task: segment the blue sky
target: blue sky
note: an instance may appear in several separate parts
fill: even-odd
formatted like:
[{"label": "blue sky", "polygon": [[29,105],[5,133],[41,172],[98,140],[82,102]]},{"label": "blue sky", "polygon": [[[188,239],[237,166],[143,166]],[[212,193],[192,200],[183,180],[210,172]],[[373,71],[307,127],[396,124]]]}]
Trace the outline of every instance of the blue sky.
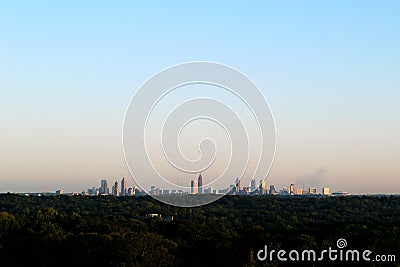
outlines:
[{"label": "blue sky", "polygon": [[123,116],[132,94],[148,77],[169,66],[189,61],[202,60],[219,62],[239,69],[255,81],[268,99],[275,117],[277,129],[277,157],[268,182],[281,186],[299,180],[307,184],[309,177],[324,169],[323,181],[317,182],[335,189],[363,193],[400,192],[400,170],[398,163],[400,152],[400,108],[398,104],[400,87],[400,4],[395,1],[302,1],[263,1],[253,4],[231,1],[186,3],[173,1],[144,3],[97,1],[70,1],[62,3],[39,1],[14,1],[2,4],[0,11],[0,121],[2,126],[0,136],[0,191],[39,191],[44,188],[52,190],[62,187],[69,191],[78,191],[98,183],[101,178],[113,179],[128,175],[123,160],[121,138]]}]

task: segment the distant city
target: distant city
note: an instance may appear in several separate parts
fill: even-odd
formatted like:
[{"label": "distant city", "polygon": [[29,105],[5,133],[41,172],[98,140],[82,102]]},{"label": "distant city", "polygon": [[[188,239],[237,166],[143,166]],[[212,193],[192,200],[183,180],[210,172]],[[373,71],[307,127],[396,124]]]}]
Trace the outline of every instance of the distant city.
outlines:
[{"label": "distant city", "polygon": [[271,184],[268,188],[265,180],[259,180],[258,186],[255,179],[252,179],[250,186],[241,186],[240,179],[236,178],[233,184],[226,188],[222,189],[215,189],[212,187],[204,188],[202,175],[200,174],[196,180],[191,180],[190,185],[190,191],[176,190],[163,189],[152,185],[148,193],[135,186],[129,187],[125,178],[121,179],[119,184],[117,179],[110,188],[107,180],[103,178],[100,182],[100,186],[89,188],[80,192],[66,192],[62,189],[59,189],[54,192],[30,193],[22,193],[26,195],[80,195],[97,196],[101,195],[122,196],[143,196],[148,194],[151,195],[188,195],[211,194],[247,195],[271,195],[294,196],[310,196],[314,195],[331,196],[345,196],[352,195],[348,192],[341,191],[335,192],[331,192],[329,187],[322,187],[320,191],[315,187],[307,187],[309,188],[298,187],[292,183],[288,187],[284,187],[278,190]]}]

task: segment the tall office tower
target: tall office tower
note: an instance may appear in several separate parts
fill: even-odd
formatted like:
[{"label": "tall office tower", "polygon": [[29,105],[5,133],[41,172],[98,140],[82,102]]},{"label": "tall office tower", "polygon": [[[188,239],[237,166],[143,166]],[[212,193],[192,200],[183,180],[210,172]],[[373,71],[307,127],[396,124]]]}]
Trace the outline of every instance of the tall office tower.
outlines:
[{"label": "tall office tower", "polygon": [[109,194],[109,190],[107,180],[103,179],[102,181],[101,179],[100,194],[104,194],[107,195]]},{"label": "tall office tower", "polygon": [[256,180],[253,178],[251,181],[250,191],[252,192],[256,190]]},{"label": "tall office tower", "polygon": [[112,195],[117,196],[119,196],[118,183],[118,181],[115,181],[114,186],[112,188]]},{"label": "tall office tower", "polygon": [[309,194],[316,194],[317,192],[316,188],[314,187],[310,187],[309,190]]},{"label": "tall office tower", "polygon": [[201,194],[203,193],[203,179],[201,173],[198,177],[198,193]]},{"label": "tall office tower", "polygon": [[269,194],[276,194],[276,191],[274,185],[270,185],[270,189]]},{"label": "tall office tower", "polygon": [[241,190],[240,179],[238,178],[236,178],[235,184],[236,188],[236,192],[239,192]]},{"label": "tall office tower", "polygon": [[262,195],[264,195],[266,192],[266,184],[265,180],[260,180],[259,190],[259,194]]},{"label": "tall office tower", "polygon": [[330,188],[326,187],[323,187],[322,190],[322,194],[325,195],[330,195]]},{"label": "tall office tower", "polygon": [[191,183],[191,194],[197,194],[198,192],[198,184],[196,180],[192,180]]},{"label": "tall office tower", "polygon": [[121,191],[120,195],[122,196],[125,196],[127,192],[127,183],[124,177],[123,177],[121,181]]},{"label": "tall office tower", "polygon": [[291,184],[289,189],[289,193],[292,195],[294,195],[296,193],[295,190],[295,185],[293,184]]}]

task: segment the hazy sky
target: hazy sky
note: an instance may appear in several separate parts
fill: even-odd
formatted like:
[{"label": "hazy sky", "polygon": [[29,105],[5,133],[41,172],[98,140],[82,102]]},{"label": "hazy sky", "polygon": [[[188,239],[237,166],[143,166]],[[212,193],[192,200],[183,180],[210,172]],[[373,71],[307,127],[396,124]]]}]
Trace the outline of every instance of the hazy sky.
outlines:
[{"label": "hazy sky", "polygon": [[0,15],[0,192],[56,190],[77,191],[100,184],[100,179],[107,178],[111,182],[124,176],[129,177],[122,153],[122,128],[124,113],[134,92],[150,76],[171,65],[198,60],[224,63],[242,71],[258,85],[268,100],[275,118],[277,133],[276,159],[267,182],[281,187],[293,182],[307,186],[329,186],[334,190],[342,190],[357,193],[400,193],[400,48],[400,2],[393,1],[279,1],[256,4],[215,1],[192,3],[168,1],[152,2],[145,4],[103,1],[70,1],[63,3],[51,1],[9,1],[1,4]]}]

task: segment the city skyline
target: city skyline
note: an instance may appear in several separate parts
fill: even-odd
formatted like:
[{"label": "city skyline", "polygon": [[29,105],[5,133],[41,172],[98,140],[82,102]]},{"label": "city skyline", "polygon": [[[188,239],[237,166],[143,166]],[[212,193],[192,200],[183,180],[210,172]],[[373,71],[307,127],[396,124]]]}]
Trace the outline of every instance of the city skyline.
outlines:
[{"label": "city skyline", "polygon": [[[400,34],[399,3],[358,2],[338,1],[331,3],[266,2],[261,3],[203,2],[182,5],[175,3],[160,3],[154,6],[143,3],[80,3],[72,1],[59,6],[41,2],[23,2],[19,4],[12,2],[3,3],[0,13],[0,31],[4,41],[0,43],[1,70],[0,89],[1,130],[0,135],[0,192],[57,190],[60,185],[68,192],[77,191],[97,183],[99,177],[126,177],[128,184],[131,179],[125,163],[121,134],[124,115],[132,96],[144,81],[161,70],[173,65],[191,61],[209,61],[222,63],[240,70],[254,81],[268,100],[276,123],[276,156],[266,183],[282,186],[290,183],[323,185],[339,190],[343,189],[357,194],[400,193],[400,169],[397,162],[400,157],[400,107],[397,102],[400,97]],[[205,95],[228,102],[242,114],[242,106],[224,92],[193,91],[183,93],[178,91],[159,110],[164,115],[166,109],[188,98]],[[197,133],[183,132],[183,151],[188,158],[198,158],[197,144],[190,139]],[[187,187],[190,180],[196,179],[195,174],[180,182]],[[170,16],[169,9],[175,10],[181,16]],[[217,177],[217,173],[204,173],[204,177]],[[225,152],[227,146],[223,143],[220,147]]]},{"label": "city skyline", "polygon": [[[261,178],[257,186],[257,179],[252,178],[248,186],[241,186],[241,182],[238,178],[234,178],[232,183],[229,188],[222,188],[218,189],[211,187],[206,187],[202,186],[203,178],[201,172],[196,179],[190,180],[190,184],[187,186],[187,190],[180,191],[181,193],[190,194],[203,194],[202,192],[207,192],[205,194],[209,194],[211,189],[217,190],[221,190],[216,194],[225,194],[231,191],[233,187],[245,188],[250,192],[263,188],[269,193],[274,190],[276,194],[282,194],[282,190],[289,194],[297,195],[308,194],[310,189],[310,188],[317,191],[312,194],[318,193],[318,187],[320,190],[320,194],[324,195],[324,189],[327,189],[331,194],[334,190],[337,193],[343,192],[348,193],[344,187],[332,187],[320,182],[324,180],[323,176],[318,178],[312,177],[305,180],[314,182],[296,184],[292,182],[288,184],[278,183],[270,184],[269,190],[267,187],[267,180]],[[0,193],[47,193],[51,192],[55,193],[60,190],[67,193],[74,193],[81,194],[91,192],[96,192],[100,195],[114,195],[118,196],[133,195],[135,190],[141,193],[138,195],[153,195],[153,190],[160,190],[162,195],[163,190],[172,191],[179,191],[169,188],[164,188],[154,185],[150,186],[148,189],[139,187],[133,179],[129,179],[129,183],[124,176],[122,177],[118,183],[119,178],[100,179],[100,187],[92,186],[93,187],[87,186],[88,190],[65,190],[65,187],[59,186],[49,189],[44,187],[40,190],[26,191],[28,190],[14,190],[0,191]],[[389,193],[373,192],[366,192],[364,193],[354,192],[351,194],[360,195],[400,194],[400,192]],[[110,188],[108,181],[114,181]],[[128,194],[128,190],[132,190],[134,191]],[[280,190],[276,190],[275,187],[280,188]],[[89,195],[95,194],[97,193],[89,193]]]},{"label": "city skyline", "polygon": [[242,186],[241,181],[236,177],[233,184],[226,188],[215,188],[210,187],[206,188],[202,186],[202,174],[199,174],[198,178],[190,181],[190,188],[188,191],[165,188],[161,188],[154,185],[150,186],[149,190],[144,190],[134,185],[129,186],[124,176],[120,180],[120,184],[116,178],[110,190],[107,179],[101,179],[99,187],[94,186],[79,192],[68,192],[61,188],[54,191],[32,192],[6,192],[9,193],[43,195],[65,195],[87,195],[92,196],[107,195],[124,197],[125,196],[141,196],[148,195],[152,196],[171,195],[205,195],[209,194],[220,195],[282,195],[284,196],[297,195],[309,196],[312,195],[335,196],[344,196],[351,195],[351,193],[344,191],[331,191],[331,188],[323,186],[320,191],[315,187],[298,187],[292,182],[288,187],[284,186],[278,190],[276,188],[274,184],[269,185],[269,190],[267,187],[266,181],[261,179],[259,181],[259,185],[257,185],[256,179],[252,178],[249,186]]}]

